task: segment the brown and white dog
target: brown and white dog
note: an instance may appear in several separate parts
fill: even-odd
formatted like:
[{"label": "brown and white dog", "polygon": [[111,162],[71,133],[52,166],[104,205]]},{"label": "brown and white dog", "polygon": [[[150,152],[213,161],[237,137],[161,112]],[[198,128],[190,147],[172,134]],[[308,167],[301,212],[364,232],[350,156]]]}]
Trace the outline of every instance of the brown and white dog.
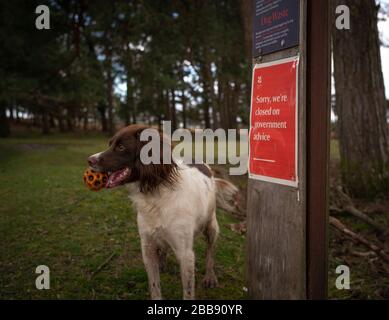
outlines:
[{"label": "brown and white dog", "polygon": [[[161,299],[160,274],[160,261],[169,246],[172,249],[178,260],[180,267],[184,299],[195,299],[195,257],[193,249],[194,237],[202,232],[205,236],[207,242],[206,261],[206,271],[203,283],[205,287],[215,287],[217,283],[217,278],[214,271],[214,258],[215,244],[219,230],[216,214],[216,204],[228,209],[238,190],[234,185],[225,180],[214,178],[211,169],[206,164],[188,165],[172,160],[171,164],[143,164],[140,158],[140,151],[147,142],[140,141],[141,132],[149,127],[141,125],[130,125],[116,133],[109,142],[109,149],[88,157],[88,164],[93,170],[110,173],[106,187],[111,188],[128,183],[130,197],[137,211],[137,221],[141,242],[142,254],[148,277],[150,294],[152,299]],[[161,134],[161,144],[163,139]]]}]

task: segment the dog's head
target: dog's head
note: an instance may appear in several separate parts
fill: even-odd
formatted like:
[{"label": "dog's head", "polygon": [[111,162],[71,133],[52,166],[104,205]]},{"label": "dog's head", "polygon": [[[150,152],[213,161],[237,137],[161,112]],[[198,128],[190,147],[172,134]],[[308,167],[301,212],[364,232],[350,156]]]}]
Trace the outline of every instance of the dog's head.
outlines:
[{"label": "dog's head", "polygon": [[[128,183],[139,181],[140,191],[144,193],[152,192],[157,189],[159,185],[170,185],[174,183],[177,176],[177,166],[172,160],[170,164],[163,164],[162,151],[160,156],[160,164],[143,164],[140,158],[141,150],[148,141],[140,141],[141,132],[149,127],[142,125],[130,125],[117,132],[109,141],[109,146],[107,150],[93,155],[88,158],[88,164],[93,170],[101,172],[107,172],[109,176],[106,187],[111,188]],[[160,133],[160,140],[161,146],[160,150],[162,150],[163,137]]]}]

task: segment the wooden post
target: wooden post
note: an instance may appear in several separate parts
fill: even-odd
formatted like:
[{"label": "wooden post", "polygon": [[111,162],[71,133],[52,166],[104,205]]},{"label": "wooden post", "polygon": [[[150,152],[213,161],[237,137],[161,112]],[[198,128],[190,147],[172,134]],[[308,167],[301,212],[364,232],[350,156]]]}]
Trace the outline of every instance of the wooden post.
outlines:
[{"label": "wooden post", "polygon": [[291,299],[326,298],[327,266],[327,187],[329,127],[329,87],[330,79],[329,30],[328,15],[329,5],[327,0],[300,0],[300,23],[299,46],[268,54],[253,60],[253,64],[273,61],[293,56],[300,55],[299,69],[298,106],[298,166],[299,186],[296,188],[250,179],[248,184],[246,277],[249,296],[255,299]]},{"label": "wooden post", "polygon": [[307,298],[312,299],[324,299],[327,295],[327,283],[328,265],[327,261],[328,251],[328,237],[327,233],[328,227],[328,170],[330,158],[330,104],[331,72],[330,65],[331,61],[330,42],[330,21],[329,0],[308,0],[307,23],[308,28],[307,39],[307,286]]}]

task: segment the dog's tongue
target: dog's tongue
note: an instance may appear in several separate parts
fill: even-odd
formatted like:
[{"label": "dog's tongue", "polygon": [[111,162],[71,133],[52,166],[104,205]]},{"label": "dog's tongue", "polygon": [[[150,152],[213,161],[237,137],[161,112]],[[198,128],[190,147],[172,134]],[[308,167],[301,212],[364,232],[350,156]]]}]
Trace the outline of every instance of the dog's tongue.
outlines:
[{"label": "dog's tongue", "polygon": [[131,172],[132,171],[128,168],[125,168],[114,172],[109,175],[108,180],[106,186],[106,188],[113,188],[120,185],[130,176]]}]

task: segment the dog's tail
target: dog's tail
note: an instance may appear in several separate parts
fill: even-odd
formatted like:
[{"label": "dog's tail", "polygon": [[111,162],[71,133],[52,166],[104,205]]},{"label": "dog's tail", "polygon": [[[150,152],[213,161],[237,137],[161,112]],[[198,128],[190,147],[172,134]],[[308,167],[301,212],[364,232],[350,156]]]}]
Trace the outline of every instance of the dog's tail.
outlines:
[{"label": "dog's tail", "polygon": [[223,179],[217,178],[215,178],[216,190],[216,201],[217,207],[218,207],[228,212],[233,212],[236,210],[237,204],[236,205],[237,195],[239,190],[235,185],[228,181]]}]

